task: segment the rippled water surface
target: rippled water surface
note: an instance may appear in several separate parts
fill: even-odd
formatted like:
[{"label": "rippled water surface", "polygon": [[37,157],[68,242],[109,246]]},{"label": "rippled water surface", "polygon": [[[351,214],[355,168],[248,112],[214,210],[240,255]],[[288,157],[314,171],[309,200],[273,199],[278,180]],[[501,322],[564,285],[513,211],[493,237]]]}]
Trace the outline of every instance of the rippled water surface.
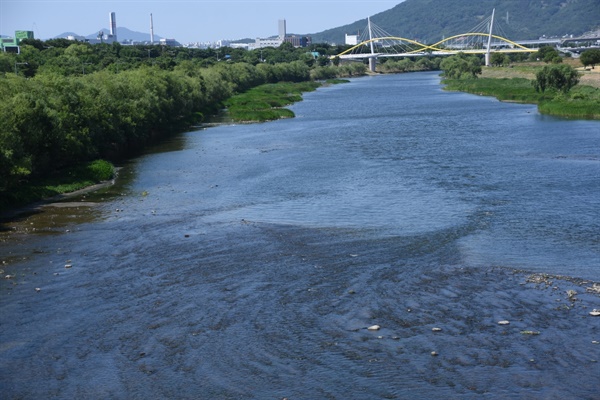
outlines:
[{"label": "rippled water surface", "polygon": [[502,103],[490,98],[443,91],[434,73],[366,77],[304,95],[304,101],[293,106],[297,118],[262,124],[214,127],[181,135],[125,166],[114,186],[61,203],[49,205],[1,223],[0,246],[3,279],[0,283],[0,387],[5,398],[243,398],[278,399],[353,398],[598,398],[600,370],[600,318],[589,315],[600,303],[600,240],[600,122],[566,120],[538,115],[535,106]]}]

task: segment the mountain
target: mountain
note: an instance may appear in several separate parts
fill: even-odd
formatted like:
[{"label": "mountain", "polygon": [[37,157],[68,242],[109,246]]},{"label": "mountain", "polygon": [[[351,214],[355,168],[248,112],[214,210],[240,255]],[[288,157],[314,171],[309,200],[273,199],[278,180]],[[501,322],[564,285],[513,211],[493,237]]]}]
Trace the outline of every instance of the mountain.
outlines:
[{"label": "mountain", "polygon": [[[548,37],[570,35],[577,36],[600,27],[600,0],[427,0],[406,0],[387,11],[371,16],[371,21],[391,35],[413,39],[427,43],[433,43],[453,35],[469,32],[483,20],[491,15],[493,9],[496,10],[495,23],[508,38],[515,40],[536,39],[544,35]],[[345,34],[356,34],[367,28],[367,18],[350,24],[311,35],[313,42],[344,43]]]},{"label": "mountain", "polygon": [[[124,27],[117,27],[117,37],[119,42],[130,40],[138,42],[149,42],[151,37],[150,38],[150,33],[136,32]],[[99,31],[101,31],[107,34],[111,31],[105,28],[104,28],[84,37],[87,39],[96,39]],[[71,32],[66,32],[59,35],[55,38],[64,38],[68,36],[79,36],[78,34]],[[157,43],[162,37],[155,34],[154,39]]]}]

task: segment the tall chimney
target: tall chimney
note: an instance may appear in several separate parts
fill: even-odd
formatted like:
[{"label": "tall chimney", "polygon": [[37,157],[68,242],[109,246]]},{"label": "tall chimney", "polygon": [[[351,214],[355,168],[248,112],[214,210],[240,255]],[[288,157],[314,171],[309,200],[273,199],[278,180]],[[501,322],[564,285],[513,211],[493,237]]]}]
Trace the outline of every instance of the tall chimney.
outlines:
[{"label": "tall chimney", "polygon": [[114,39],[114,41],[117,41],[117,33],[116,20],[116,16],[115,12],[111,12],[110,15],[110,34]]},{"label": "tall chimney", "polygon": [[153,22],[153,17],[151,12],[150,17],[150,30],[151,40],[150,38],[151,44],[154,44],[154,39]]}]

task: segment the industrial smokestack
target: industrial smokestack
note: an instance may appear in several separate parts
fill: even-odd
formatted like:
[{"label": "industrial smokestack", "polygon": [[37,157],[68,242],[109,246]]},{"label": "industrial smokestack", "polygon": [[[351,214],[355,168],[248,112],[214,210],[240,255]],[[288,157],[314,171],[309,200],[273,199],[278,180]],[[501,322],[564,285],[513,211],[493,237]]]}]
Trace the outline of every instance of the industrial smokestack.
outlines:
[{"label": "industrial smokestack", "polygon": [[117,37],[116,20],[116,14],[115,12],[111,12],[110,15],[110,34],[114,39],[114,41],[117,41]]},{"label": "industrial smokestack", "polygon": [[151,12],[150,17],[150,30],[151,40],[151,44],[154,44],[154,39],[153,22],[153,17]]}]

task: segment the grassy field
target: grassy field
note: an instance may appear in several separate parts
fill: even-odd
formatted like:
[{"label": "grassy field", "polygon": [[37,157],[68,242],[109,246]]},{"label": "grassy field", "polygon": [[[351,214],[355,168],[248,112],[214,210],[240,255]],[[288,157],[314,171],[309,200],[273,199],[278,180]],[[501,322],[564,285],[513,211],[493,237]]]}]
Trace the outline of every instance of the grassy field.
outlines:
[{"label": "grassy field", "polygon": [[536,92],[532,84],[537,71],[546,64],[540,63],[525,63],[515,64],[508,67],[485,67],[479,79],[459,80],[445,80],[446,90],[454,90],[483,95],[493,96],[503,101],[510,101],[537,104],[540,112],[546,114],[571,118],[592,119],[600,119],[600,67],[593,70],[585,70],[576,59],[565,59],[565,63],[570,64],[579,71],[581,75],[579,84],[566,94],[549,91],[542,93]]},{"label": "grassy field", "polygon": [[[545,64],[538,62],[530,62],[528,63],[522,63],[514,64],[508,67],[487,67],[483,69],[481,77],[488,78],[523,78],[531,80],[535,79],[536,71],[542,68]],[[563,62],[573,67],[581,74],[580,85],[595,87],[600,89],[600,66],[598,66],[594,69],[585,69],[579,61],[579,60],[571,58],[565,58]]]}]

